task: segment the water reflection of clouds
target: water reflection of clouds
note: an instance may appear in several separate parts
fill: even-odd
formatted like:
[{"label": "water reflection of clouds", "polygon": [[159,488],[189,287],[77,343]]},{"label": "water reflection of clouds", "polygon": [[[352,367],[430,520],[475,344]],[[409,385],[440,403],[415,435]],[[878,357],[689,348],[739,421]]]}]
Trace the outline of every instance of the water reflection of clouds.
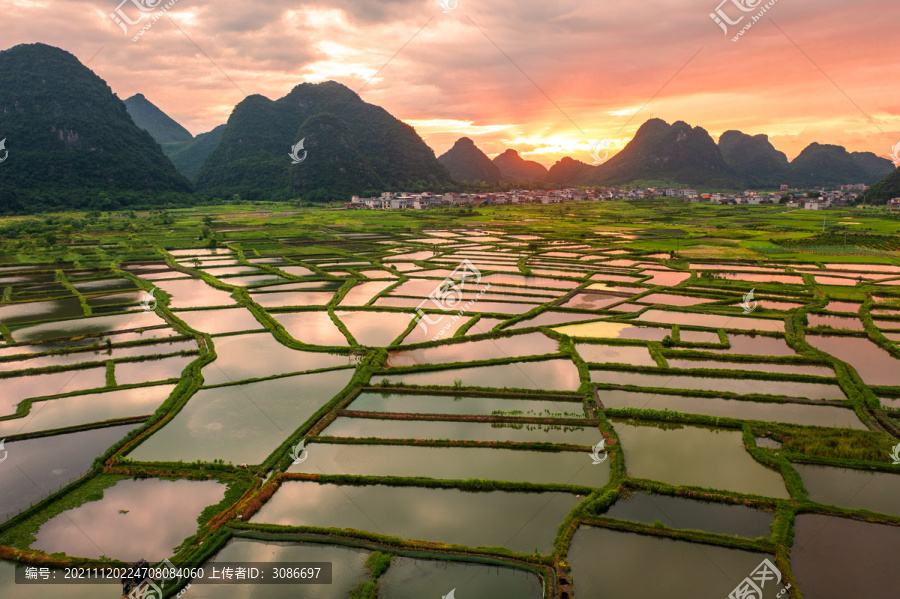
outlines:
[{"label": "water reflection of clouds", "polygon": [[0,521],[59,488],[87,471],[95,457],[101,454],[110,446],[139,425],[124,425],[61,435],[18,441],[7,441],[4,446],[9,455],[0,468]]},{"label": "water reflection of clouds", "polygon": [[105,490],[103,499],[85,504],[55,517],[42,526],[32,547],[49,552],[63,552],[75,556],[98,558],[102,555],[130,562],[146,559],[153,562],[161,560],[171,555],[174,547],[197,530],[197,515],[205,508],[222,500],[226,486],[213,481],[173,481],[149,479],[145,480],[124,480]]}]

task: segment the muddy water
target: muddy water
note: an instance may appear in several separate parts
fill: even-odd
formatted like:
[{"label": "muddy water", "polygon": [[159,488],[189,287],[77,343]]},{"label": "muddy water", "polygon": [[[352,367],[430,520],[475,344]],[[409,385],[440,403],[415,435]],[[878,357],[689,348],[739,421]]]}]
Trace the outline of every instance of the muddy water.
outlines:
[{"label": "muddy water", "polygon": [[[675,599],[692,598],[713,599],[724,598],[766,558],[775,561],[772,555],[591,527],[581,527],[575,535],[569,552],[576,597],[630,599]],[[774,599],[782,585],[766,589],[762,599]]]},{"label": "muddy water", "polygon": [[872,472],[864,470],[800,464],[793,465],[800,474],[812,501],[855,509],[865,509],[900,516],[900,503],[897,499],[900,495],[900,475],[881,472]]},{"label": "muddy water", "polygon": [[900,527],[881,524],[876,524],[817,514],[801,514],[796,517],[794,532],[794,542],[791,552],[791,569],[804,596],[817,599],[841,599],[852,597],[871,599],[896,599],[899,581],[896,562],[900,544]]},{"label": "muddy water", "polygon": [[615,419],[613,423],[624,450],[626,468],[630,476],[666,482],[675,485],[687,485],[755,494],[769,497],[788,498],[788,494],[781,474],[758,463],[745,450],[740,431],[697,426],[662,424],[648,424]]}]

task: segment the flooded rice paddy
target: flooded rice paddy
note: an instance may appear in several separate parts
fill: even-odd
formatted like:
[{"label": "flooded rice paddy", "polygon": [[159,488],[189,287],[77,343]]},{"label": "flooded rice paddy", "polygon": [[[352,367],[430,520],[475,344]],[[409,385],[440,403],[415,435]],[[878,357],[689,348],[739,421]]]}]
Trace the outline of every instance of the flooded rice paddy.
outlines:
[{"label": "flooded rice paddy", "polygon": [[[203,509],[220,501],[225,493],[225,485],[210,481],[145,479],[141,480],[122,480],[103,490],[103,498],[71,509],[43,524],[37,534],[32,547],[50,553],[62,552],[92,558],[109,557],[133,563],[143,558],[159,561],[172,554],[172,550],[195,531],[197,517]],[[97,527],[97,522],[115,523],[111,526]],[[159,521],[166,521],[166,526],[157,526]]]},{"label": "flooded rice paddy", "polygon": [[618,385],[630,385],[644,387],[658,387],[719,391],[740,394],[762,394],[813,399],[846,399],[838,384],[796,382],[767,380],[700,377],[678,374],[654,374],[607,370],[591,370],[591,380],[598,383]]},{"label": "flooded rice paddy", "polygon": [[[773,559],[771,555],[683,541],[591,527],[581,527],[573,538],[570,554],[576,596],[599,597],[608,596],[626,599],[640,599],[650,597],[680,598],[685,597],[725,597],[766,558]],[[763,599],[773,599],[777,596],[774,590]]]},{"label": "flooded rice paddy", "polygon": [[[652,424],[614,420],[613,424],[624,449],[626,467],[631,476],[667,482],[671,484],[727,490],[742,493],[753,493],[769,497],[789,498],[782,475],[756,462],[746,450],[739,431],[717,428],[686,425]],[[703,460],[692,459],[699,455],[705,456]]]},{"label": "flooded rice paddy", "polygon": [[598,390],[598,397],[606,408],[629,408],[665,410],[719,417],[778,422],[784,422],[808,426],[819,426],[867,430],[859,420],[854,411],[846,408],[793,403],[765,402],[757,402],[742,400],[627,391],[617,390]]},{"label": "flooded rice paddy", "polygon": [[566,417],[584,417],[581,401],[578,401],[500,398],[447,395],[393,394],[387,393],[363,393],[348,406],[349,410],[377,412],[438,414],[524,416],[559,415]]},{"label": "flooded rice paddy", "polygon": [[[291,466],[289,472],[429,478],[459,480],[502,480],[538,484],[601,487],[609,481],[609,461],[594,466],[587,452],[562,451],[558,452],[472,447],[422,447],[402,445],[373,445],[314,443],[309,446],[309,458],[301,464]],[[595,444],[601,437],[600,432],[582,434]]]},{"label": "flooded rice paddy", "polygon": [[[770,554],[746,548],[790,549],[790,569],[805,597],[893,597],[897,588],[887,556],[897,554],[900,477],[891,465],[900,396],[896,349],[867,338],[858,313],[868,294],[876,293],[875,326],[896,342],[897,330],[895,265],[784,262],[669,255],[669,249],[646,247],[671,230],[630,225],[612,235],[557,239],[526,224],[528,235],[497,220],[488,231],[461,226],[449,230],[317,228],[268,237],[264,226],[245,231],[230,224],[221,248],[190,248],[193,239],[111,266],[112,252],[100,262],[4,263],[0,278],[0,546],[66,557],[156,561],[193,553],[211,561],[331,561],[335,569],[334,584],[304,586],[304,598],[345,599],[376,583],[379,597],[535,598],[550,596],[558,582],[572,598],[560,559],[569,560],[575,597],[727,597]],[[189,595],[238,599],[299,596],[293,585],[206,585],[194,582]],[[65,585],[52,594],[65,599],[107,596],[105,587]],[[0,594],[20,599],[29,588],[9,583],[14,565],[1,561]],[[366,561],[393,555],[376,581]],[[740,308],[752,286],[760,308],[746,315]],[[808,305],[812,311],[797,331],[785,324]],[[467,279],[456,278],[463,259],[481,272]],[[715,544],[692,543],[690,530],[715,535]],[[868,510],[870,522],[848,519],[853,510]],[[801,481],[809,497],[788,494]],[[609,507],[596,508],[600,496],[615,498]],[[645,411],[623,420],[623,407]],[[686,245],[694,232],[674,231]],[[784,589],[766,586],[765,599]]]},{"label": "flooded rice paddy", "polygon": [[[796,518],[794,546],[791,552],[791,569],[804,596],[826,599],[838,599],[849,596],[862,597],[869,599],[891,599],[897,595],[897,574],[894,557],[900,545],[900,526],[864,522],[820,514],[800,514]],[[835,547],[840,547],[841,551],[834,551]]]},{"label": "flooded rice paddy", "polygon": [[[365,529],[372,526],[373,521],[378,523],[378,532],[407,539],[429,540],[472,547],[483,546],[505,546],[517,551],[532,552],[535,548],[544,553],[550,551],[559,521],[580,501],[573,493],[522,493],[499,491],[473,493],[458,490],[410,487],[364,486],[345,486],[292,481],[284,483],[269,502],[253,517],[252,522],[288,525]],[[520,514],[535,514],[533,518],[523,524]]]},{"label": "flooded rice paddy", "polygon": [[621,497],[604,513],[606,517],[649,524],[660,523],[669,528],[700,530],[716,534],[737,535],[750,538],[770,536],[770,526],[773,522],[775,516],[764,511],[734,504],[727,504],[639,492],[634,492]]}]

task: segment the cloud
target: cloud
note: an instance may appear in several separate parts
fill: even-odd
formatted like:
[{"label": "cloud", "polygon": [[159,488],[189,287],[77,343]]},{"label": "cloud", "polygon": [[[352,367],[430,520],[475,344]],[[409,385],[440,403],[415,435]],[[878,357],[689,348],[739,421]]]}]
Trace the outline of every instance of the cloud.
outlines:
[{"label": "cloud", "polygon": [[89,64],[122,98],[141,92],[195,134],[225,122],[232,108],[248,93],[280,98],[301,82],[335,79],[414,126],[439,155],[463,135],[477,136],[478,147],[496,154],[511,146],[550,164],[567,151],[578,151],[588,140],[611,139],[620,148],[651,114],[670,122],[681,120],[719,134],[728,129],[769,134],[776,147],[793,157],[813,140],[881,154],[900,139],[900,115],[893,83],[899,79],[898,42],[892,25],[900,20],[900,4],[863,0],[850,5],[838,0],[821,0],[814,5],[780,1],[735,44],[708,18],[718,2],[664,0],[585,2],[578,0],[460,0],[457,10],[444,15],[435,0],[257,0],[181,0],[135,44],[125,37],[109,16],[121,0],[0,0],[0,37],[9,45],[39,41],[67,49]]}]

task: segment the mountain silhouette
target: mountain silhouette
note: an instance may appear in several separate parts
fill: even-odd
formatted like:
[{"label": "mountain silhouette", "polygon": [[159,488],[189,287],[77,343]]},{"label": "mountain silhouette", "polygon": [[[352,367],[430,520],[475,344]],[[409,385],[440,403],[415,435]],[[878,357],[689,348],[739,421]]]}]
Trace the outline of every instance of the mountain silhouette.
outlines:
[{"label": "mountain silhouette", "polygon": [[[396,119],[382,108],[365,102],[354,92],[342,84],[329,81],[322,83],[304,83],[297,86],[285,97],[274,101],[259,95],[248,96],[236,106],[228,120],[219,143],[206,159],[197,174],[197,188],[207,193],[225,196],[237,193],[245,199],[284,199],[295,197],[297,183],[288,152],[300,140],[296,136],[300,128],[309,118],[327,112],[346,125],[352,144],[372,169],[384,188],[396,189],[425,190],[450,184],[450,175],[411,126]],[[326,163],[315,162],[303,165],[311,169],[324,168]],[[362,179],[370,180],[371,176],[364,172]],[[323,173],[321,181],[329,179],[329,175]],[[336,187],[331,196],[339,193]]]},{"label": "mountain silhouette", "polygon": [[480,150],[470,138],[462,137],[456,141],[453,147],[438,158],[439,162],[446,167],[454,181],[459,182],[467,181],[471,182],[480,181],[495,183],[499,182],[502,178],[500,169]]},{"label": "mountain silhouette", "polygon": [[524,160],[515,149],[507,149],[505,152],[495,157],[492,161],[500,171],[502,180],[511,181],[530,181],[541,182],[547,179],[549,172],[547,168],[537,162]]}]

